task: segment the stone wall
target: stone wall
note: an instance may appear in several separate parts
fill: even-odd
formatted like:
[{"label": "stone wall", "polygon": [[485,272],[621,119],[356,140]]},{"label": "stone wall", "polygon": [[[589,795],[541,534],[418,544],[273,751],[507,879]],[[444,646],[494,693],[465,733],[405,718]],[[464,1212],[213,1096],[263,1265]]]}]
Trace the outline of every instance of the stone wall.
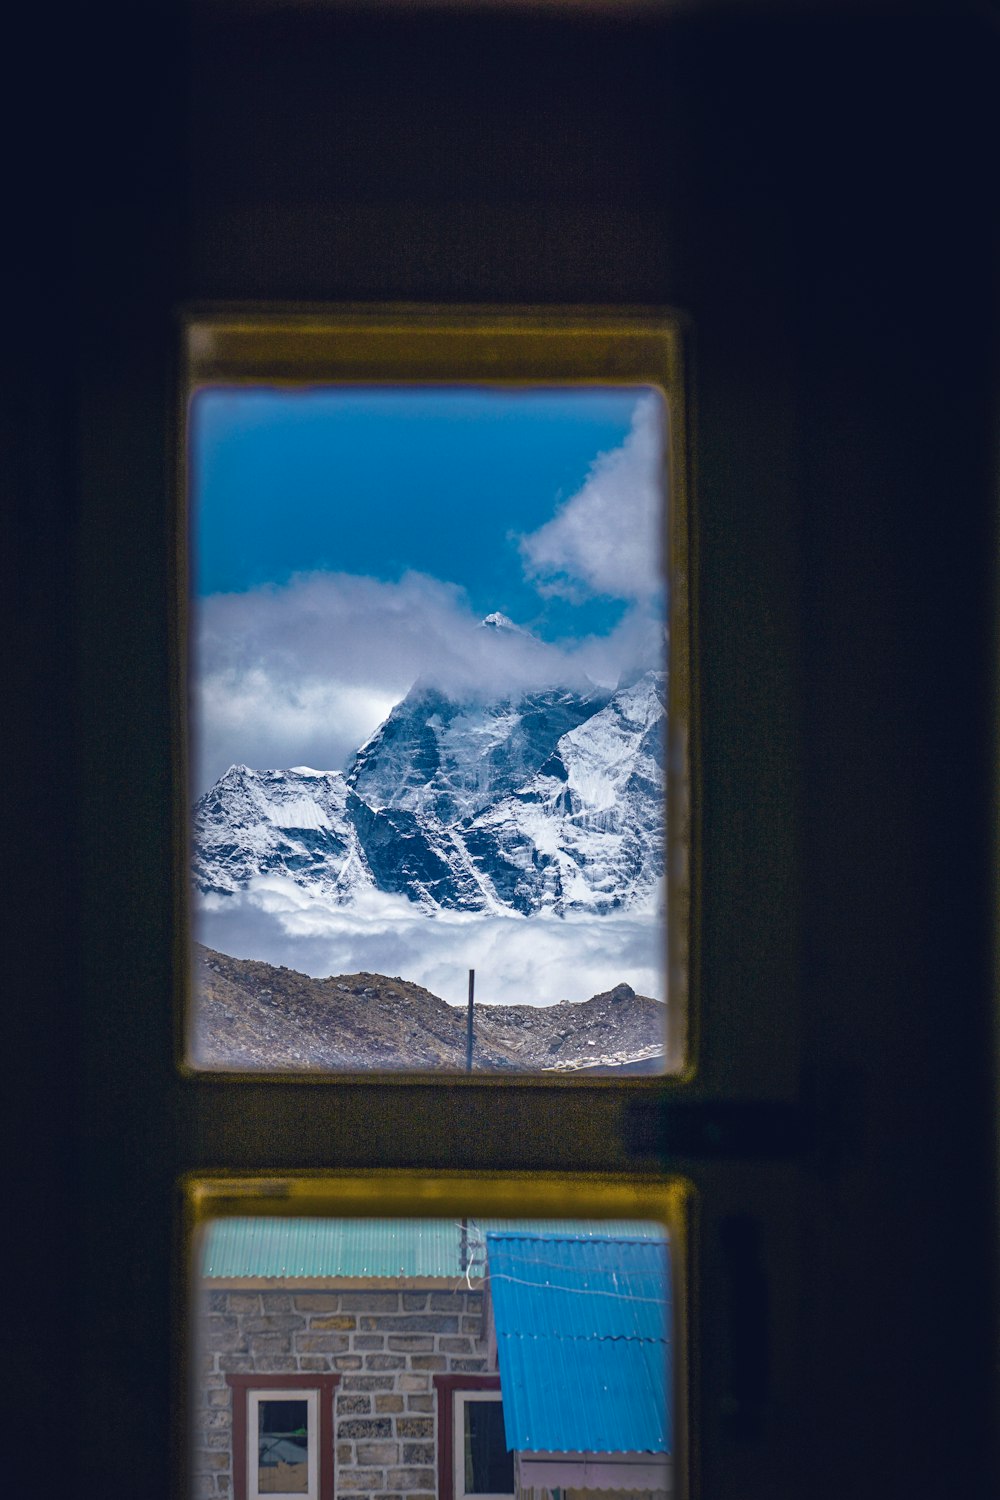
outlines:
[{"label": "stone wall", "polygon": [[213,1290],[203,1293],[197,1339],[199,1373],[194,1420],[193,1497],[198,1500],[232,1495],[232,1393],[225,1380],[228,1373],[294,1374],[337,1373],[341,1377],[334,1396],[335,1494],[357,1500],[431,1500],[437,1489],[437,1418],[433,1376],[438,1373],[485,1373],[487,1362],[482,1326],[482,1292],[463,1287],[459,1290],[263,1290]]}]

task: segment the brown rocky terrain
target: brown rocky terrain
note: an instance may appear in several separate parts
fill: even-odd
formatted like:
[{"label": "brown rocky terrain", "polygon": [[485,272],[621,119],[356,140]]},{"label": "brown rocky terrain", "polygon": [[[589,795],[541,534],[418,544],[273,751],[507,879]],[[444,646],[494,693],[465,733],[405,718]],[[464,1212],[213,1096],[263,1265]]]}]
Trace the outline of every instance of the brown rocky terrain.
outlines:
[{"label": "brown rocky terrain", "polygon": [[[192,1051],[196,1067],[261,1071],[364,1070],[465,1071],[466,1009],[450,1005],[421,986],[404,980],[366,972],[319,979],[263,962],[237,959],[195,944],[196,1031]],[[475,1069],[604,1073],[660,1071],[663,1058],[665,1005],[635,993],[626,983],[583,1002],[548,1005],[475,1006]]]}]

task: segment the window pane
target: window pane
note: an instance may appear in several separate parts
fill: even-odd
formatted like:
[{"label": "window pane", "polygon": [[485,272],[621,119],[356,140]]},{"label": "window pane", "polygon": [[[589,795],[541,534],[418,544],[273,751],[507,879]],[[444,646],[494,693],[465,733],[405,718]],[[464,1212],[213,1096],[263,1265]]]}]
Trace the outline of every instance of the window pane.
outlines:
[{"label": "window pane", "polygon": [[667,598],[664,535],[667,410],[663,393],[645,384],[526,389],[210,386],[191,400],[194,1010],[189,1057],[198,1068],[256,1070],[544,1071],[563,1075],[661,1072],[664,1065],[667,1008],[666,887]]},{"label": "window pane", "polygon": [[514,1468],[513,1453],[508,1451],[504,1431],[502,1405],[498,1402],[467,1398],[464,1403],[465,1449],[465,1494],[514,1494]]},{"label": "window pane", "polygon": [[[325,1500],[347,1491],[454,1500],[543,1490],[587,1488],[598,1467],[604,1488],[670,1491],[675,1467],[673,1270],[678,1231],[654,1220],[491,1218],[460,1212],[446,1218],[281,1218],[255,1215],[208,1220],[200,1234],[196,1272],[194,1480],[205,1495],[313,1494]],[[257,1472],[244,1485],[239,1455],[249,1450]]]},{"label": "window pane", "polygon": [[308,1403],[304,1400],[269,1400],[258,1402],[258,1488],[261,1493],[295,1494],[308,1492]]}]

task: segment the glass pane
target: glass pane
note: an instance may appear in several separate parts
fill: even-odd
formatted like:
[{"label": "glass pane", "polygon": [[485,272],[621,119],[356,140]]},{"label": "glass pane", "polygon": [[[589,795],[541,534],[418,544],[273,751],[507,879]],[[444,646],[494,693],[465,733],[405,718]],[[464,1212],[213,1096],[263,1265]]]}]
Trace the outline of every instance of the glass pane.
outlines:
[{"label": "glass pane", "polygon": [[500,1402],[467,1398],[464,1404],[465,1450],[465,1494],[514,1494],[514,1468],[513,1453],[508,1451],[504,1432],[503,1413]]},{"label": "glass pane", "polygon": [[246,1070],[475,1069],[625,1074],[663,1069],[666,1017],[665,881],[666,595],[663,537],[667,411],[662,393],[645,385],[504,390],[496,388],[205,387],[191,400],[193,716],[193,891],[196,999],[189,1053],[197,1067]]},{"label": "glass pane", "polygon": [[263,1493],[295,1494],[308,1492],[308,1402],[303,1399],[286,1400],[262,1399],[258,1402],[258,1490]]},{"label": "glass pane", "polygon": [[323,1492],[434,1495],[441,1464],[449,1466],[452,1496],[513,1495],[530,1489],[587,1489],[595,1474],[608,1489],[670,1492],[674,1470],[673,1230],[654,1220],[490,1218],[458,1213],[446,1218],[319,1218],[229,1217],[206,1222],[198,1246],[194,1380],[194,1480],[204,1493],[222,1496],[238,1470],[233,1456],[257,1442],[259,1494],[306,1494],[310,1460]]}]

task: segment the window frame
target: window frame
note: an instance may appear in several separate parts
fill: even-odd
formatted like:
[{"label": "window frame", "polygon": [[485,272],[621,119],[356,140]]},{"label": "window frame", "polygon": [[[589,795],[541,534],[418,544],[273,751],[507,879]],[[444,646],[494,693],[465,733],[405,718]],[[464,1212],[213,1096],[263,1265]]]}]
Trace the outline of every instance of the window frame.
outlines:
[{"label": "window frame", "polygon": [[[186,696],[191,670],[189,579],[192,484],[189,420],[191,402],[197,391],[218,386],[296,388],[314,386],[519,389],[651,387],[664,401],[662,550],[667,596],[666,895],[664,933],[668,1002],[665,1019],[665,1073],[610,1080],[627,1091],[652,1094],[664,1080],[688,1082],[696,1073],[699,1026],[694,1012],[692,867],[691,762],[693,731],[688,471],[690,463],[685,373],[685,322],[677,311],[663,307],[517,306],[378,304],[289,305],[264,303],[190,306],[181,312],[181,348],[176,461],[178,512],[175,616],[177,623],[176,661]],[[175,1064],[182,1076],[336,1083],[377,1080],[380,1088],[422,1079],[440,1083],[439,1075],[410,1071],[347,1071],[331,1074],[203,1069],[190,1064],[187,1054],[195,1000],[190,964],[193,930],[188,878],[191,848],[188,717],[182,713],[174,755],[175,783],[183,790],[175,809],[177,848],[185,853],[175,877],[175,929],[182,960],[178,966],[181,990],[175,1009]],[[541,1075],[545,1083],[571,1089],[586,1082],[578,1076]],[[492,1086],[519,1085],[540,1075],[491,1075]],[[459,1087],[466,1081],[458,1074],[447,1083]]]},{"label": "window frame", "polygon": [[[355,1110],[368,1122],[376,1101],[382,1139],[397,1143],[387,1156],[384,1144],[366,1157],[384,1168],[367,1176],[370,1197],[352,1207],[343,1172],[326,1171],[327,1191],[308,1172],[339,1158],[328,1149],[319,1161],[303,1158],[297,1122],[286,1141],[269,1131],[270,1175],[260,1171],[260,1156],[249,1142],[238,1209],[288,1213],[290,1191],[304,1214],[310,1190],[319,1191],[327,1212],[391,1215],[393,1194],[400,1212],[420,1214],[420,1169],[432,1166],[425,1152],[410,1146],[413,1122],[429,1105],[425,1089],[446,1090],[456,1140],[479,1140],[487,1089],[493,1117],[508,1110],[517,1124],[504,1149],[479,1160],[512,1190],[508,1217],[524,1216],[527,1198],[534,1197],[543,1218],[560,1192],[574,1203],[567,1217],[594,1217],[611,1173],[624,1174],[634,1198],[660,1198],[637,1217],[659,1217],[665,1200],[672,1241],[684,1253],[693,1225],[684,1178],[663,1173],[656,1120],[663,1092],[685,1087],[696,1074],[698,1025],[691,998],[695,995],[692,802],[690,771],[695,727],[692,691],[688,473],[690,469],[684,319],[664,307],[355,305],[258,305],[189,306],[182,312],[176,462],[175,670],[177,686],[190,682],[189,610],[190,400],[199,389],[217,385],[295,387],[314,385],[529,388],[650,387],[662,394],[666,415],[663,450],[663,553],[668,589],[669,636],[666,775],[668,901],[664,932],[668,980],[666,1073],[615,1077],[527,1074],[331,1073],[204,1072],[188,1064],[186,1043],[193,1002],[189,881],[190,810],[188,721],[179,695],[174,745],[175,823],[174,949],[175,953],[174,1064],[181,1087],[209,1088],[214,1130],[231,1114],[234,1139],[245,1140],[242,1101],[263,1091],[289,1103],[308,1088],[302,1107],[315,1126],[329,1113],[342,1129]],[[675,1329],[677,1474],[687,1474],[689,1303],[684,1304],[679,1263]],[[194,1172],[195,1217],[220,1210],[219,1191]],[[512,1147],[532,1124],[543,1154],[529,1164]],[[562,1160],[544,1159],[552,1140],[549,1099],[561,1118]],[[460,1149],[435,1161],[437,1182],[466,1165]],[[492,1189],[482,1175],[466,1192],[466,1203],[484,1205]],[[394,1182],[394,1166],[409,1169],[403,1183]],[[621,1203],[602,1212],[620,1217]]]},{"label": "window frame", "polygon": [[[665,1228],[671,1247],[671,1345],[673,1352],[674,1469],[678,1500],[684,1499],[691,1476],[694,1375],[691,1334],[696,1315],[696,1290],[688,1270],[696,1245],[697,1204],[691,1183],[679,1173],[495,1172],[460,1173],[425,1168],[408,1171],[366,1169],[349,1172],[329,1170],[282,1175],[190,1173],[181,1183],[181,1263],[183,1267],[183,1313],[178,1352],[189,1412],[195,1385],[193,1358],[198,1348],[197,1322],[198,1290],[197,1257],[203,1225],[219,1218],[246,1217],[249,1210],[265,1218],[461,1218],[466,1215],[505,1219],[631,1219],[657,1222]],[[454,1419],[451,1399],[442,1401],[442,1390],[500,1390],[495,1350],[485,1337],[487,1288],[484,1282],[484,1339],[492,1371],[433,1373],[430,1382],[438,1402],[438,1500],[456,1500],[451,1479]],[[258,1372],[226,1374],[230,1387],[307,1387],[331,1383],[324,1407],[333,1422],[333,1394],[342,1376],[302,1372],[279,1377]],[[248,1500],[245,1483],[237,1484],[237,1457],[247,1455],[245,1402],[242,1440],[236,1433],[237,1408],[233,1398],[233,1458],[234,1500]],[[328,1451],[335,1453],[332,1429]]]},{"label": "window frame", "polygon": [[454,1500],[514,1500],[516,1485],[509,1491],[467,1491],[463,1474],[465,1415],[470,1403],[499,1405],[502,1413],[503,1398],[500,1389],[495,1392],[487,1390],[475,1391],[462,1388],[453,1391],[451,1396],[453,1432],[453,1461],[452,1480]]},{"label": "window frame", "polygon": [[458,1443],[462,1429],[457,1417],[457,1404],[463,1398],[487,1395],[491,1399],[502,1403],[499,1374],[437,1374],[432,1378],[438,1406],[438,1500],[508,1500],[507,1496],[492,1495],[466,1496],[463,1485],[457,1483],[459,1464]]},{"label": "window frame", "polygon": [[[334,1394],[341,1377],[337,1374],[274,1374],[256,1373],[226,1373],[226,1383],[231,1392],[232,1410],[232,1467],[234,1500],[262,1500],[253,1478],[250,1446],[254,1436],[254,1427],[250,1420],[251,1408],[262,1393],[273,1393],[276,1399],[282,1399],[283,1393],[299,1392],[306,1396],[315,1395],[317,1417],[315,1439],[310,1452],[310,1486],[305,1500],[334,1500]],[[277,1500],[282,1500],[287,1492],[275,1492]]]}]

